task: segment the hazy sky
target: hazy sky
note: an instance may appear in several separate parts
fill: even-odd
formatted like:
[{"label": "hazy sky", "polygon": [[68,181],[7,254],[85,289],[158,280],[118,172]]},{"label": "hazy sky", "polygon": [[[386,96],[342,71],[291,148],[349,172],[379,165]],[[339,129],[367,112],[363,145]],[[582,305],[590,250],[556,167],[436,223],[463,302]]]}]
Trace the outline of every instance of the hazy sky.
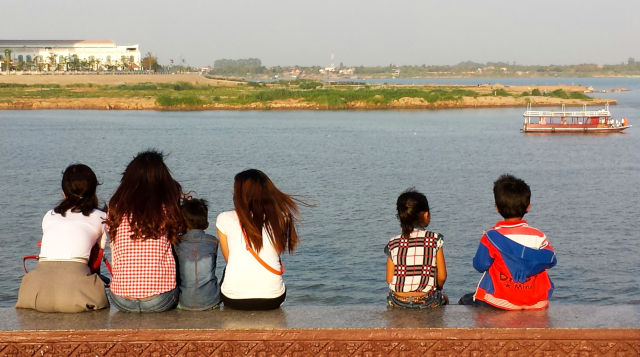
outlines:
[{"label": "hazy sky", "polygon": [[157,56],[161,64],[167,64],[170,58],[193,65],[208,65],[221,58],[260,58],[264,65],[328,65],[333,52],[336,64],[342,63],[347,66],[367,65],[430,65],[453,64],[469,60],[477,62],[504,61],[522,64],[575,64],[582,63],[615,64],[626,62],[630,56],[640,60],[640,0],[532,0],[401,0],[389,1],[367,0],[316,1],[298,0],[208,0],[152,1],[110,0],[106,1],[52,0],[30,0],[8,1],[2,0],[0,4],[0,39],[111,39],[120,45],[139,44],[143,54],[150,52]]}]

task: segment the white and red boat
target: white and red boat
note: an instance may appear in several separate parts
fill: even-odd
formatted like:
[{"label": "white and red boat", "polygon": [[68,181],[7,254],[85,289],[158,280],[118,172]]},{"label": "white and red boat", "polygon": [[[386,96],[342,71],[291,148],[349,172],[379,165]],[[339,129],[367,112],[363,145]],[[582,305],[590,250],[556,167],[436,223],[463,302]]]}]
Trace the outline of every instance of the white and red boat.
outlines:
[{"label": "white and red boat", "polygon": [[597,133],[620,132],[630,127],[627,118],[617,119],[613,119],[609,110],[609,105],[605,104],[605,108],[598,110],[587,110],[586,104],[581,111],[567,111],[563,105],[561,111],[536,111],[531,109],[530,103],[523,115],[524,122],[522,131],[526,133]]}]

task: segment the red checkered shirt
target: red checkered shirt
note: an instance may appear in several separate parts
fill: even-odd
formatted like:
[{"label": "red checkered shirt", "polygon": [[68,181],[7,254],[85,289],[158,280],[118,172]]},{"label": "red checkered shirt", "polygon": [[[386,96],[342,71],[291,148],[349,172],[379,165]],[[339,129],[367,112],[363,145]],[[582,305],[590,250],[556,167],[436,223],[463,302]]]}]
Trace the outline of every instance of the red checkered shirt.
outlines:
[{"label": "red checkered shirt", "polygon": [[176,267],[170,241],[164,236],[154,239],[131,239],[132,233],[128,217],[124,216],[118,228],[115,240],[110,242],[110,246],[112,258],[112,278],[109,291],[119,296],[142,299],[170,291],[176,287]]},{"label": "red checkered shirt", "polygon": [[391,283],[389,285],[390,290],[397,292],[424,292],[428,293],[436,289],[437,270],[436,263],[437,250],[442,248],[443,244],[443,236],[439,233],[433,232],[426,230],[414,229],[408,238],[402,237],[401,235],[392,237],[385,248],[385,252],[392,261],[394,265],[394,272]]}]

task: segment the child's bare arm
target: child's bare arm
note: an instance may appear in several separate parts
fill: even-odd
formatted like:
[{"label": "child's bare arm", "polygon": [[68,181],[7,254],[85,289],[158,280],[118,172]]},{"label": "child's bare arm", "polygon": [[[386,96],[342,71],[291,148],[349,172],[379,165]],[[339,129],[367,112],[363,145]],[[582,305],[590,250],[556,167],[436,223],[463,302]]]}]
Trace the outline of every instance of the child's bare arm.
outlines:
[{"label": "child's bare arm", "polygon": [[228,263],[228,247],[227,236],[224,234],[219,231],[221,230],[217,230],[217,232],[220,244],[220,248],[222,252],[224,258]]},{"label": "child's bare arm", "polygon": [[442,289],[443,286],[447,278],[447,272],[445,260],[443,251],[443,247],[437,250],[436,258],[437,280],[437,285],[438,289]]},{"label": "child's bare arm", "polygon": [[389,285],[391,283],[393,276],[395,267],[393,261],[388,256],[387,260],[386,269],[386,281]]}]

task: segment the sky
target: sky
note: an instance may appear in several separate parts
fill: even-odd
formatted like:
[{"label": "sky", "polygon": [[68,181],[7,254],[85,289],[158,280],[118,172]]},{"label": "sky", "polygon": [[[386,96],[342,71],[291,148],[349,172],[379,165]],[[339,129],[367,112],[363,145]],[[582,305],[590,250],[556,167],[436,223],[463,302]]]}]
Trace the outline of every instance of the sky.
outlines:
[{"label": "sky", "polygon": [[195,66],[212,65],[216,59],[259,58],[264,66],[315,65],[328,66],[333,55],[335,65],[353,66],[402,65],[452,65],[464,61],[485,62],[506,62],[526,65],[575,64],[587,63],[604,64],[620,64],[632,57],[640,61],[640,1],[636,0],[448,0],[397,0],[391,1],[369,0],[327,0],[323,1],[291,0],[219,0],[142,1],[120,0],[99,1],[57,0],[29,0],[11,1],[1,0],[0,5],[0,40],[89,40],[110,39],[121,45],[138,44],[143,55],[149,52],[156,56],[161,64],[168,64],[170,59]]}]

